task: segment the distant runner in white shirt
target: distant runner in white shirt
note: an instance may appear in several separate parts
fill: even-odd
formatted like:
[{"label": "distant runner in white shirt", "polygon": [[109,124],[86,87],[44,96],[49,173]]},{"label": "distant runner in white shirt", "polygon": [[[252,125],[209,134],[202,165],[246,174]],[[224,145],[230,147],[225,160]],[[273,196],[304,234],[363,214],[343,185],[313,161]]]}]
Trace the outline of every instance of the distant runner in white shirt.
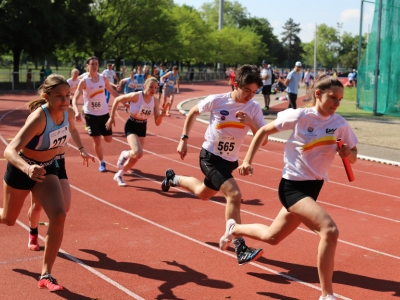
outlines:
[{"label": "distant runner in white shirt", "polygon": [[[113,64],[109,63],[107,65],[107,69],[106,69],[100,74],[106,77],[110,83],[114,86],[115,83],[119,83],[118,82],[118,77],[117,77],[115,72],[113,69]],[[106,90],[105,89],[106,101],[108,103],[109,103],[110,95],[110,93]],[[115,78],[115,82],[114,81]]]}]

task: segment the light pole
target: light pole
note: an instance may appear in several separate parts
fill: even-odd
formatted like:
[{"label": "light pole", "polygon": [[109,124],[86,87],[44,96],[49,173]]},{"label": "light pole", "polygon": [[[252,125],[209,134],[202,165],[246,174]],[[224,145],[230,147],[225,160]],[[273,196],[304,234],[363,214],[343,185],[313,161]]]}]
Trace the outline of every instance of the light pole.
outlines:
[{"label": "light pole", "polygon": [[340,32],[342,27],[343,29],[343,23],[341,23],[337,22],[338,32],[338,49],[337,64],[337,75],[339,71],[339,61],[340,45]]}]

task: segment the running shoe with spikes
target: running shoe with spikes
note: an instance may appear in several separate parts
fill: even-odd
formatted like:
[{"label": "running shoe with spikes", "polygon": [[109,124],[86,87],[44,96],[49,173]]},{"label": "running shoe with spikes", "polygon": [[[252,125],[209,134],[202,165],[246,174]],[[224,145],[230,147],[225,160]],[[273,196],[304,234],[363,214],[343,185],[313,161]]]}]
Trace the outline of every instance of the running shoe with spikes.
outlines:
[{"label": "running shoe with spikes", "polygon": [[44,275],[39,278],[38,287],[42,289],[46,289],[46,288],[51,292],[63,291],[63,287],[57,283],[56,279],[54,278],[53,278],[51,274],[47,274],[45,275]]},{"label": "running shoe with spikes", "polygon": [[125,151],[122,151],[118,159],[117,164],[118,169],[123,169],[124,165],[128,158],[129,157],[125,157],[127,151],[123,150]]},{"label": "running shoe with spikes", "polygon": [[34,251],[38,251],[40,250],[40,246],[38,242],[38,234],[33,234],[35,235],[29,234],[28,247],[30,250]]},{"label": "running shoe with spikes", "polygon": [[232,240],[233,236],[231,232],[232,232],[232,228],[236,225],[236,221],[233,219],[229,219],[226,223],[226,230],[224,234],[221,238],[219,244],[220,249],[222,250],[226,250],[229,246],[229,245]]},{"label": "running shoe with spikes", "polygon": [[162,182],[161,187],[162,191],[167,192],[168,192],[171,186],[175,186],[169,182],[174,178],[175,174],[173,170],[171,169],[167,169],[166,172],[166,176],[164,180]]},{"label": "running shoe with spikes", "polygon": [[237,255],[238,264],[241,265],[248,263],[252,261],[256,260],[261,257],[263,253],[263,249],[257,249],[249,247],[248,247],[243,243],[235,250]]},{"label": "running shoe with spikes", "polygon": [[118,186],[124,187],[127,186],[125,182],[123,181],[122,176],[118,176],[116,173],[113,178],[118,184]]}]

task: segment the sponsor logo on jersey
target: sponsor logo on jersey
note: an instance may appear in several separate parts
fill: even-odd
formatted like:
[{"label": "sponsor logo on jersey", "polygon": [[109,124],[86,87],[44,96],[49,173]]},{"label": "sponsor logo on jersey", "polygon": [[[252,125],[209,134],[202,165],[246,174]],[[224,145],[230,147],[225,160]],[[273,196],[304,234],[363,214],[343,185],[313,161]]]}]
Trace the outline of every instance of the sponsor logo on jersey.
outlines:
[{"label": "sponsor logo on jersey", "polygon": [[225,110],[221,110],[220,113],[220,114],[224,116],[228,116],[229,114],[229,112]]},{"label": "sponsor logo on jersey", "polygon": [[336,128],[331,128],[333,129],[327,128],[326,131],[327,134],[334,134],[334,132],[338,129]]}]

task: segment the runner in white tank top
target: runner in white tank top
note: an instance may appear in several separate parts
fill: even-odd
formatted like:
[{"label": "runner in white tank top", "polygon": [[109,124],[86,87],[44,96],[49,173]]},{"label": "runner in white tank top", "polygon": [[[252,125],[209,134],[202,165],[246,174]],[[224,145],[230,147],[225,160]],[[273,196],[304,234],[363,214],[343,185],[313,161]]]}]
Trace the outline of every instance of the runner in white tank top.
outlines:
[{"label": "runner in white tank top", "polygon": [[105,125],[109,117],[107,104],[104,91],[105,89],[115,98],[119,96],[119,95],[112,87],[108,79],[98,74],[99,62],[97,57],[93,56],[87,59],[86,65],[89,75],[80,81],[72,101],[72,105],[75,112],[76,121],[81,122],[82,118],[81,114],[77,106],[78,101],[83,91],[84,104],[83,109],[85,116],[86,124],[88,128],[88,134],[92,137],[94,144],[94,148],[100,164],[99,169],[100,172],[106,172],[106,166],[103,155],[103,149],[101,141],[101,137],[102,135],[106,143],[110,143],[112,140],[112,130],[106,130]]},{"label": "runner in white tank top", "polygon": [[154,115],[154,120],[156,125],[158,126],[162,123],[162,118],[165,114],[164,109],[160,115],[159,106],[159,100],[155,96],[158,90],[158,79],[151,77],[144,82],[144,91],[134,92],[123,95],[116,98],[113,103],[110,117],[106,124],[106,129],[111,129],[112,125],[115,124],[115,114],[118,103],[130,102],[129,107],[130,116],[125,125],[125,134],[131,149],[130,150],[122,151],[118,160],[117,165],[120,170],[115,174],[114,179],[118,184],[120,186],[126,186],[125,182],[123,181],[122,176],[135,165],[138,160],[143,156],[143,147],[146,135],[147,121],[151,115]]},{"label": "runner in white tank top", "polygon": [[79,77],[79,70],[77,69],[73,69],[71,72],[71,78],[67,79],[67,81],[70,86],[70,93],[71,97],[70,101],[70,105],[72,105],[72,99],[76,90],[80,80]]}]

